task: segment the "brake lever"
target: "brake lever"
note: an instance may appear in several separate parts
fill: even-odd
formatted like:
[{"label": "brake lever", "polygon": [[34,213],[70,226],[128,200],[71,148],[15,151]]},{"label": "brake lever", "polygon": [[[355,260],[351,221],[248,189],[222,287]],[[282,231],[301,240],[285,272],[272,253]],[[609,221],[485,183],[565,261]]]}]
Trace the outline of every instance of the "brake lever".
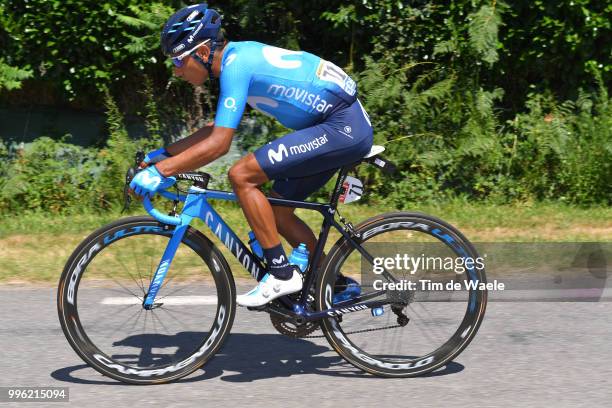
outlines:
[{"label": "brake lever", "polygon": [[124,206],[122,210],[122,213],[126,212],[129,208],[132,200],[131,196],[129,192],[129,185],[132,180],[136,174],[140,169],[140,165],[144,160],[145,156],[144,151],[140,150],[135,153],[134,160],[134,168],[129,168],[126,174],[125,179],[125,183],[123,192],[124,200]]},{"label": "brake lever", "polygon": [[122,213],[126,212],[129,208],[132,200],[131,196],[129,192],[129,185],[136,174],[139,168],[135,167],[133,168],[129,168],[127,172],[126,172],[124,188],[123,192],[124,198],[124,206],[122,210]]},{"label": "brake lever", "polygon": [[131,197],[129,193],[129,186],[127,183],[124,188],[124,193],[123,191],[124,197],[124,204],[123,208],[121,212],[122,214],[129,210],[129,209],[131,202]]},{"label": "brake lever", "polygon": [[145,155],[143,151],[137,151],[135,155],[135,166],[137,169],[144,160],[145,156]]}]

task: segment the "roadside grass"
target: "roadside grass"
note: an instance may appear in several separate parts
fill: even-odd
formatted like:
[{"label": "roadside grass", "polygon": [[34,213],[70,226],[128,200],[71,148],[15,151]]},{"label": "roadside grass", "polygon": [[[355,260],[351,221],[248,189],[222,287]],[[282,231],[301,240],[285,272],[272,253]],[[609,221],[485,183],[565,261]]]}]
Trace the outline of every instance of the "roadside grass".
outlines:
[{"label": "roadside grass", "polygon": [[[554,203],[541,203],[514,205],[492,205],[455,200],[444,204],[415,204],[412,209],[439,217],[457,227],[473,242],[581,242],[594,241],[607,242],[612,241],[612,208],[606,207],[581,208]],[[101,214],[79,214],[59,216],[38,213],[24,214],[20,216],[0,216],[0,261],[3,267],[0,277],[0,282],[17,284],[23,282],[53,284],[57,282],[67,258],[76,247],[85,237],[96,229],[119,218],[131,215],[144,214],[134,203],[129,214],[122,214],[118,211]],[[221,204],[216,208],[226,221],[246,243],[249,228],[240,209],[234,204]],[[348,205],[340,207],[341,215],[355,224],[380,213],[395,210],[387,207],[372,205]],[[193,225],[212,239],[222,250],[236,277],[248,277],[247,273],[230,253],[198,219]],[[323,217],[314,211],[296,210],[317,234]],[[328,250],[338,238],[339,234],[333,230],[328,240]]]}]

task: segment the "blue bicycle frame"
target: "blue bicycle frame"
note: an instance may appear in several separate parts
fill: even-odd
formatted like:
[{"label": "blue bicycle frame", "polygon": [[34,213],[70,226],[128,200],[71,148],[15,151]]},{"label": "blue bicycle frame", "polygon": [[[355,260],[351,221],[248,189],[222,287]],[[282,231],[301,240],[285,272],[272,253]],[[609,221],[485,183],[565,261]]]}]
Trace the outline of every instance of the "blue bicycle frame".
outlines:
[{"label": "blue bicycle frame", "polygon": [[[230,251],[253,277],[260,281],[266,273],[264,265],[238,237],[211,205],[208,200],[238,201],[236,195],[232,192],[206,189],[191,185],[187,195],[173,194],[167,191],[160,191],[161,195],[168,199],[185,203],[181,214],[177,216],[166,215],[155,209],[147,196],[143,202],[145,208],[150,215],[162,223],[175,226],[175,229],[152,279],[143,305],[146,310],[154,307],[156,296],[167,274],[178,247],[189,225],[194,218],[200,218]],[[318,265],[331,227],[336,228],[365,258],[368,262],[373,263],[373,258],[359,243],[355,242],[351,234],[334,219],[335,212],[343,181],[350,168],[341,169],[330,204],[297,201],[268,197],[270,204],[274,205],[308,209],[320,212],[324,219],[312,260],[305,272],[305,280],[299,302],[295,302],[285,296],[278,300],[289,310],[283,310],[305,320],[314,320],[360,310],[379,307],[390,302],[386,301],[368,301],[380,295],[385,291],[377,291],[336,304],[333,308],[317,312],[309,310],[308,303],[309,289],[317,276],[313,265]],[[391,281],[397,280],[385,270],[383,274]]]}]

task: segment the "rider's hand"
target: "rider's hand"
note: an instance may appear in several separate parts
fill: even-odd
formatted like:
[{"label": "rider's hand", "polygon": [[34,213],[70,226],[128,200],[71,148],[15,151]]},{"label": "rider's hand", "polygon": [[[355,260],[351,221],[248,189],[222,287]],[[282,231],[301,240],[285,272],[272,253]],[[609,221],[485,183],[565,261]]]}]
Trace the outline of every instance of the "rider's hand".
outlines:
[{"label": "rider's hand", "polygon": [[170,153],[168,152],[166,148],[163,147],[156,150],[150,152],[145,155],[143,162],[140,163],[139,167],[144,168],[153,163],[153,164],[171,157]]},{"label": "rider's hand", "polygon": [[162,176],[154,165],[151,165],[136,174],[130,183],[130,189],[134,191],[138,195],[151,197],[159,190],[166,189],[176,183],[176,177],[166,177]]}]

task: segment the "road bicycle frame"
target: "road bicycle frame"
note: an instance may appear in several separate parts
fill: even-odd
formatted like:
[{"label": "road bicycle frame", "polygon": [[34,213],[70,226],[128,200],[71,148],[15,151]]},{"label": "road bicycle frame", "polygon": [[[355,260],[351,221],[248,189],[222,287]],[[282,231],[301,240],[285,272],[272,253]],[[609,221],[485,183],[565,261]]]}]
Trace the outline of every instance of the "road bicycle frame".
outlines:
[{"label": "road bicycle frame", "polygon": [[[245,268],[259,281],[265,274],[265,269],[262,263],[238,237],[231,228],[214,209],[208,200],[238,201],[236,195],[232,192],[202,188],[195,185],[190,187],[187,195],[175,194],[165,191],[159,193],[170,200],[185,202],[183,209],[179,216],[166,215],[154,209],[147,196],[144,200],[144,206],[148,213],[162,223],[176,226],[174,231],[151,281],[142,306],[146,309],[155,308],[155,298],[168,272],[177,249],[189,225],[194,218],[200,218],[223,243]],[[318,320],[323,318],[381,306],[390,302],[381,300],[369,301],[385,291],[377,291],[339,303],[328,309],[316,312],[310,309],[308,304],[309,290],[316,281],[318,271],[314,265],[318,265],[323,252],[330,228],[333,227],[342,234],[355,249],[359,251],[366,260],[373,265],[373,257],[354,239],[355,235],[349,224],[341,225],[334,218],[339,198],[342,192],[343,183],[348,173],[355,166],[351,165],[340,169],[334,190],[330,202],[325,204],[268,197],[269,202],[273,205],[317,210],[324,218],[312,260],[304,274],[304,283],[298,303],[286,296],[279,299],[286,309],[270,311],[292,318],[297,318],[305,321]],[[382,275],[391,281],[397,280],[385,270]]]}]

